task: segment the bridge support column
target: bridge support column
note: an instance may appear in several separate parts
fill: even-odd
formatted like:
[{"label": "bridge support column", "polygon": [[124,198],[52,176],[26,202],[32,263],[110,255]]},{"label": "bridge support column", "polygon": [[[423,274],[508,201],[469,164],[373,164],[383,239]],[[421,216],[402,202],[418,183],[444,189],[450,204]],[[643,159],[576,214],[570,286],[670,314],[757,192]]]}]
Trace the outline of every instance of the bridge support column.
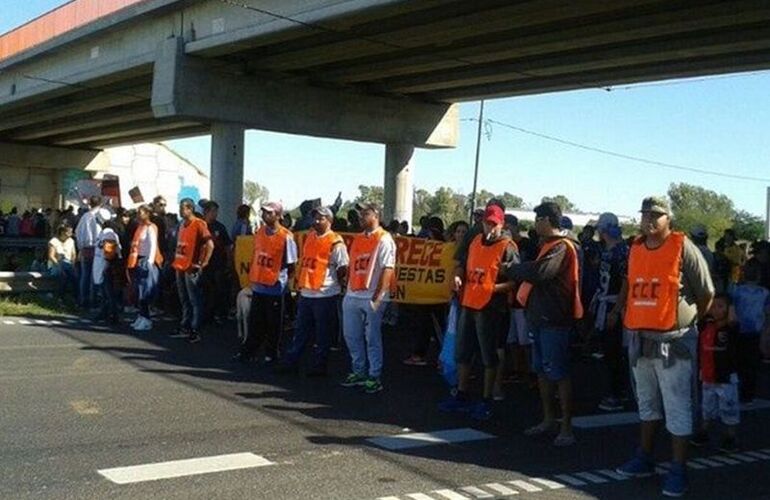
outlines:
[{"label": "bridge support column", "polygon": [[414,152],[414,146],[407,144],[387,144],[385,155],[384,202],[382,224],[386,225],[393,219],[408,222],[411,229],[413,209],[413,180],[412,173],[414,166],[410,163]]},{"label": "bridge support column", "polygon": [[242,203],[243,193],[244,165],[244,136],[245,132],[243,126],[226,123],[214,123],[212,129],[210,191],[212,200],[216,201],[220,207],[218,220],[223,223],[229,232],[236,219],[235,213],[238,206]]}]

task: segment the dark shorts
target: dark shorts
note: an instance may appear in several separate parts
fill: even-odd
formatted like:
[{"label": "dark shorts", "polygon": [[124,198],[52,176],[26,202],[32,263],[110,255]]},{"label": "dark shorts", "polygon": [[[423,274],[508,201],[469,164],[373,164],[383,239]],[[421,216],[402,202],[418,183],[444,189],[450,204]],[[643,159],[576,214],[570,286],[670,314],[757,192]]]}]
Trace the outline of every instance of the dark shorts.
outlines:
[{"label": "dark shorts", "polygon": [[532,344],[532,368],[537,374],[542,375],[552,381],[559,381],[569,376],[569,355],[570,331],[565,329],[550,329],[546,328],[532,327],[531,330],[533,343]]},{"label": "dark shorts", "polygon": [[508,324],[508,311],[495,308],[489,308],[478,311],[461,306],[457,327],[455,359],[458,363],[470,364],[477,349],[480,353],[483,365],[487,368],[495,368],[498,363],[497,348],[504,347]]}]

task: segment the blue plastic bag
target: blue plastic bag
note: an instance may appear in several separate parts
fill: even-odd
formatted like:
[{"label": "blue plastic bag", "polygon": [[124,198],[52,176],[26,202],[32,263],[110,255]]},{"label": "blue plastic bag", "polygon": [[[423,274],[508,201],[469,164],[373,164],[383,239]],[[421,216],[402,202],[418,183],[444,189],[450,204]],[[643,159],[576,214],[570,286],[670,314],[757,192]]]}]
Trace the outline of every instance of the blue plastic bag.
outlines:
[{"label": "blue plastic bag", "polygon": [[459,305],[457,299],[453,298],[451,302],[447,321],[447,325],[439,358],[442,375],[447,383],[452,387],[456,387],[458,382],[457,377],[457,365],[455,359],[456,329],[459,315]]}]

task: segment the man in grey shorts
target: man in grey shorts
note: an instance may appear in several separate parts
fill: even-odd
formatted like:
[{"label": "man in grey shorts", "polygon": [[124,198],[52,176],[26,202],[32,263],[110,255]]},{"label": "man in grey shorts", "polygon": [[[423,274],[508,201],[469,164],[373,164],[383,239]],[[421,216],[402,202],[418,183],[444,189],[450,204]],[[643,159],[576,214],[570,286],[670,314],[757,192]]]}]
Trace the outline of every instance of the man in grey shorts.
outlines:
[{"label": "man in grey shorts", "polygon": [[614,324],[622,315],[624,326],[630,335],[629,352],[641,422],[641,443],[633,458],[616,470],[629,477],[644,477],[654,475],[655,469],[652,454],[658,422],[665,419],[667,429],[672,436],[673,460],[665,477],[662,492],[665,496],[680,497],[687,491],[686,465],[688,440],[693,430],[694,378],[696,374],[698,335],[696,321],[707,313],[714,296],[714,289],[707,264],[699,250],[684,234],[671,230],[671,212],[666,198],[650,197],[642,201],[641,236],[631,245],[627,279],[619,295],[619,301],[610,314],[609,323]]}]

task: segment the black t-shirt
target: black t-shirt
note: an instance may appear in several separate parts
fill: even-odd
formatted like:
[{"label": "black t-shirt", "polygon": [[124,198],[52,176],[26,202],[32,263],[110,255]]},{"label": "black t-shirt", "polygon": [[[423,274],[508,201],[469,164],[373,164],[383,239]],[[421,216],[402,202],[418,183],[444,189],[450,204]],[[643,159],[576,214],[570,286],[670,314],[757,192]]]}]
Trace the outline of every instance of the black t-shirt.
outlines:
[{"label": "black t-shirt", "polygon": [[225,263],[227,256],[227,250],[232,244],[232,240],[225,226],[217,220],[207,225],[210,232],[214,243],[214,249],[211,257],[210,264],[217,266],[221,266]]}]

